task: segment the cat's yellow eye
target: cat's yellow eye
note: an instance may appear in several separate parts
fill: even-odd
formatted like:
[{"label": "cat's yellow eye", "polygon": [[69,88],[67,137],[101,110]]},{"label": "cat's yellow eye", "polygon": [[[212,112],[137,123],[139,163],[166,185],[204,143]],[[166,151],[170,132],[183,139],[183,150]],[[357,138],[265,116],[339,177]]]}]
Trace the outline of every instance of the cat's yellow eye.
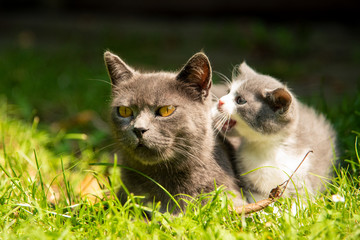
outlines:
[{"label": "cat's yellow eye", "polygon": [[121,117],[125,118],[129,117],[133,115],[133,110],[132,112],[131,108],[123,106],[119,106],[121,107],[118,107],[118,112]]},{"label": "cat's yellow eye", "polygon": [[167,117],[171,115],[175,110],[176,109],[175,107],[170,105],[171,106],[167,106],[161,107],[158,111],[159,115],[163,117]]}]

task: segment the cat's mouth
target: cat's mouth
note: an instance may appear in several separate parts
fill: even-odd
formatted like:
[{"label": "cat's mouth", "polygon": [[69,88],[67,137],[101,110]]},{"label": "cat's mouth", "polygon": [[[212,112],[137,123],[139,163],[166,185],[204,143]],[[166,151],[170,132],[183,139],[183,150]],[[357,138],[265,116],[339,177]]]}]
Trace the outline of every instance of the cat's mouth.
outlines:
[{"label": "cat's mouth", "polygon": [[156,151],[157,150],[153,149],[146,144],[145,143],[144,141],[140,140],[137,145],[135,149],[135,151],[138,155],[142,155],[147,156],[156,155]]},{"label": "cat's mouth", "polygon": [[237,121],[233,119],[230,118],[230,119],[225,122],[222,127],[222,131],[224,131],[225,132],[230,130],[236,125]]},{"label": "cat's mouth", "polygon": [[149,165],[156,164],[163,160],[163,159],[159,157],[159,150],[153,148],[148,146],[148,145],[143,142],[139,141],[139,142],[135,148],[134,151],[134,156],[142,163],[146,165]]},{"label": "cat's mouth", "polygon": [[146,149],[144,150],[149,149],[145,144],[143,140],[141,139],[140,139],[136,147],[136,150],[142,149]]}]

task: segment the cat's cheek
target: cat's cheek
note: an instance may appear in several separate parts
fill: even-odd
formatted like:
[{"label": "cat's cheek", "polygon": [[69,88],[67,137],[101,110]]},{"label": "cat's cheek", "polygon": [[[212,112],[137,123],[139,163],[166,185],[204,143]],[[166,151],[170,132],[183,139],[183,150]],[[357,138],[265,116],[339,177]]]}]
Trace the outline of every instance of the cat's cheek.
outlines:
[{"label": "cat's cheek", "polygon": [[117,141],[123,146],[130,149],[135,149],[138,144],[138,141],[136,137],[129,133],[120,131],[117,135]]}]

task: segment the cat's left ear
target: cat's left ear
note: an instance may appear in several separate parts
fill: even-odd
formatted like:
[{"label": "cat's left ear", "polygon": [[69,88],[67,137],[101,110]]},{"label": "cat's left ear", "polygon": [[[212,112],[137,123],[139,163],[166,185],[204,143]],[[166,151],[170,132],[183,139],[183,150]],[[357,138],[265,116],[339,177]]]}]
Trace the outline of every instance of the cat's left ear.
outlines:
[{"label": "cat's left ear", "polygon": [[204,53],[200,52],[192,56],[181,70],[176,79],[189,85],[186,89],[191,95],[197,98],[204,99],[208,97],[209,93],[212,83],[211,79],[212,73],[210,62],[207,56]]},{"label": "cat's left ear", "polygon": [[290,107],[292,101],[292,97],[288,91],[284,88],[278,88],[276,89],[271,91],[267,91],[265,94],[265,98],[271,109],[275,112],[282,114],[286,112],[287,112]]}]

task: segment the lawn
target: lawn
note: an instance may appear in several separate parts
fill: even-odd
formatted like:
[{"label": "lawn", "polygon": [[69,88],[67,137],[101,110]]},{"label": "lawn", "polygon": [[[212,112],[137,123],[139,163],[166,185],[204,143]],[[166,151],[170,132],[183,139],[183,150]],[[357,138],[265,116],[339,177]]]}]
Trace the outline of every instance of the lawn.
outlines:
[{"label": "lawn", "polygon": [[[0,239],[182,239],[324,239],[358,239],[360,235],[359,145],[360,139],[360,62],[359,31],[354,27],[331,23],[267,23],[258,19],[227,19],[219,21],[201,20],[174,21],[97,18],[93,16],[70,16],[66,20],[48,16],[21,17],[23,16],[3,16],[3,29],[0,40]],[[113,196],[121,185],[116,153],[108,124],[108,108],[110,97],[110,87],[103,62],[102,55],[105,49],[110,49],[125,59],[130,65],[147,70],[178,70],[192,54],[202,49],[207,53],[215,70],[229,76],[233,66],[244,60],[256,69],[274,76],[288,83],[302,100],[326,115],[337,129],[341,149],[340,166],[334,166],[336,175],[326,191],[313,199],[281,199],[275,203],[278,213],[271,207],[245,218],[229,210],[230,203],[220,188],[210,194],[201,196],[190,204],[186,213],[175,216],[152,209],[154,216],[151,220],[145,220],[141,211],[147,207],[138,204],[136,195],[123,206]],[[199,205],[203,198],[210,199],[206,206]],[[220,77],[214,73],[214,81],[219,83]]]}]

